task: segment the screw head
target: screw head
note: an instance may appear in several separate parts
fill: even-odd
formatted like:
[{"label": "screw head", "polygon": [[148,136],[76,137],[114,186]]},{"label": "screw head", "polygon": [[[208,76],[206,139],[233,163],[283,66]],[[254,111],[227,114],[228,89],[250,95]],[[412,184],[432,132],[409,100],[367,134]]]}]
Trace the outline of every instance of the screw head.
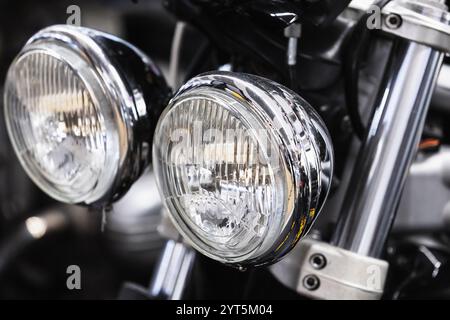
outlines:
[{"label": "screw head", "polygon": [[386,26],[391,29],[399,29],[402,24],[402,18],[397,14],[390,14],[386,17],[385,22]]},{"label": "screw head", "polygon": [[312,291],[317,290],[320,286],[320,282],[319,278],[315,275],[313,275],[309,274],[311,275],[306,275],[303,279],[303,285],[307,290]]},{"label": "screw head", "polygon": [[312,254],[310,258],[310,263],[314,269],[319,270],[320,270],[326,267],[327,261],[326,257],[322,254]]}]

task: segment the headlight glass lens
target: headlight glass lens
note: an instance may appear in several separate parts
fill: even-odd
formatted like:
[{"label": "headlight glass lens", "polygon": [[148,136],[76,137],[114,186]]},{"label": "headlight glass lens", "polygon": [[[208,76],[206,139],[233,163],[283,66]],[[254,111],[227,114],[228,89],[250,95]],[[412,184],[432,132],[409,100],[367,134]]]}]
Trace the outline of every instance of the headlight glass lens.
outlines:
[{"label": "headlight glass lens", "polygon": [[285,208],[287,196],[283,187],[285,171],[281,162],[276,145],[261,123],[249,112],[245,113],[245,108],[234,100],[220,93],[204,92],[199,91],[192,95],[188,95],[177,102],[163,118],[155,140],[159,141],[158,152],[161,158],[164,187],[170,196],[166,199],[173,212],[183,212],[184,214],[175,216],[179,223],[183,224],[197,236],[200,243],[227,258],[234,259],[247,256],[265,244],[271,230],[275,234],[281,229],[283,221],[281,214],[272,214],[276,212],[281,213]]},{"label": "headlight glass lens", "polygon": [[[31,177],[45,190],[52,189],[51,193],[56,197],[68,202],[77,202],[91,199],[93,190],[97,188],[100,181],[107,184],[102,178],[113,175],[118,166],[117,159],[106,159],[107,150],[117,143],[117,138],[108,130],[105,121],[111,120],[100,111],[98,103],[70,62],[43,50],[32,50],[20,56],[9,72],[5,90],[5,106],[7,125],[15,143],[14,146]],[[72,62],[77,63],[79,69],[81,60]],[[68,57],[74,58],[72,54],[66,52]],[[113,161],[109,165],[106,161]]]}]

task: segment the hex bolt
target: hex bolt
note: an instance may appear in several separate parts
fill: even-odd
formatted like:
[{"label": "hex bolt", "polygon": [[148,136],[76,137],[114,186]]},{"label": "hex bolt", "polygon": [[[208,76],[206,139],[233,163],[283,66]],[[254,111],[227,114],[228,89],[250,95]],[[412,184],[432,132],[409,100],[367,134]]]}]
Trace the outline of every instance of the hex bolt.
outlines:
[{"label": "hex bolt", "polygon": [[397,14],[390,14],[386,17],[385,22],[386,26],[391,29],[399,29],[402,24],[402,18]]},{"label": "hex bolt", "polygon": [[318,277],[315,275],[309,274],[311,275],[306,275],[303,280],[303,285],[307,290],[312,291],[316,290],[318,289],[320,285],[320,281]]},{"label": "hex bolt", "polygon": [[327,261],[326,257],[322,254],[318,254],[320,253],[311,255],[310,259],[310,263],[314,269],[319,270],[320,270],[326,267]]}]

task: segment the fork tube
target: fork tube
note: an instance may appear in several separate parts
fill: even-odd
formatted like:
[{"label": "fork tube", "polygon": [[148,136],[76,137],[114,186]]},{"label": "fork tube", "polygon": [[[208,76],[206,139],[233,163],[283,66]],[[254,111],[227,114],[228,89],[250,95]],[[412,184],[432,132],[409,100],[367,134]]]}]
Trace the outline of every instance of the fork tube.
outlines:
[{"label": "fork tube", "polygon": [[182,298],[186,284],[189,280],[195,257],[194,251],[183,244],[170,239],[166,244],[166,245],[161,256],[156,270],[152,279],[149,291],[154,298],[164,300],[179,300]]},{"label": "fork tube", "polygon": [[333,244],[356,253],[377,258],[381,255],[394,219],[405,182],[411,163],[417,151],[429,105],[443,58],[442,53],[424,45],[399,39],[394,46],[383,84],[377,97],[374,115],[366,138],[362,145],[346,195],[333,240]]}]

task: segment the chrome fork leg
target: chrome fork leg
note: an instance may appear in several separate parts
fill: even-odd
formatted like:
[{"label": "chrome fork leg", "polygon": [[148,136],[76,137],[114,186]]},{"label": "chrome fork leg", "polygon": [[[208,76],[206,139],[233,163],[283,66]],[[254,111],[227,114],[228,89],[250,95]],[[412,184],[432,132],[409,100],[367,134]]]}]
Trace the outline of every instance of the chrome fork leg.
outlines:
[{"label": "chrome fork leg", "polygon": [[397,208],[408,171],[416,152],[423,128],[429,105],[443,59],[443,53],[429,47],[420,44],[399,39],[393,51],[383,90],[379,95],[377,104],[367,137],[362,145],[332,242],[336,246],[364,256],[380,257],[387,239]]},{"label": "chrome fork leg", "polygon": [[[360,150],[338,222],[331,244],[311,239],[300,243],[301,257],[297,291],[305,296],[322,299],[378,299],[382,297],[388,269],[388,263],[380,259],[394,218],[411,162],[415,155],[422,132],[429,105],[443,58],[443,53],[429,47],[402,39],[398,39],[394,47],[383,84],[376,103],[374,115],[366,138]],[[316,257],[325,262],[320,265],[316,262]]]},{"label": "chrome fork leg", "polygon": [[195,254],[193,250],[182,243],[172,240],[168,240],[161,256],[150,286],[150,294],[153,298],[168,300],[179,300],[181,299],[188,280],[189,280],[192,268],[195,259]]}]

